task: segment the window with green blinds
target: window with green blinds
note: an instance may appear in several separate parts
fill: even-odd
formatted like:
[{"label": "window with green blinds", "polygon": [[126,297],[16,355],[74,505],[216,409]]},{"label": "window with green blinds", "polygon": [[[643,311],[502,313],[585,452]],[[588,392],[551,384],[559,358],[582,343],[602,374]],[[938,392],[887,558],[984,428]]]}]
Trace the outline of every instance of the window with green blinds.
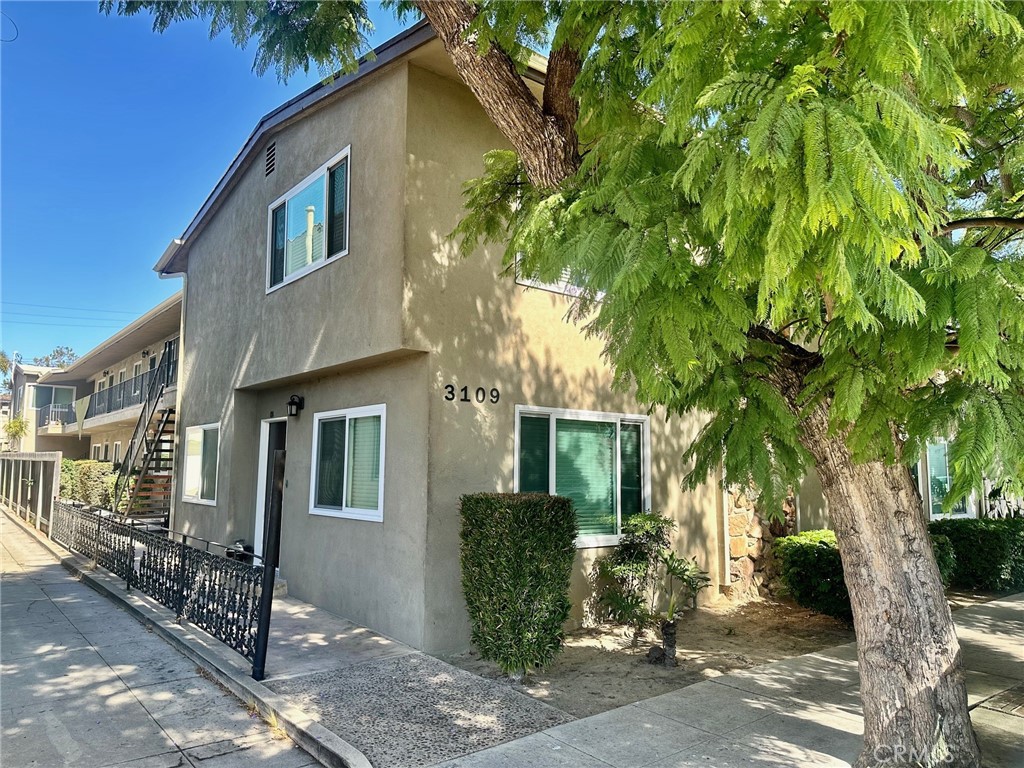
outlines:
[{"label": "window with green blinds", "polygon": [[219,429],[208,429],[203,432],[202,451],[202,476],[200,492],[200,498],[207,500],[213,500],[216,496],[218,450],[219,440]]},{"label": "window with green blinds", "polygon": [[377,415],[350,419],[350,435],[348,441],[346,506],[358,509],[377,510],[379,500],[381,417]]},{"label": "window with green blinds", "polygon": [[188,501],[199,502],[214,502],[216,498],[219,442],[219,426],[215,424],[187,427],[185,434],[185,454],[183,488],[183,498]]},{"label": "window with green blinds", "polygon": [[328,257],[345,251],[347,247],[347,229],[346,225],[347,207],[347,196],[348,158],[329,172],[328,233]]},{"label": "window with green blinds", "polygon": [[315,414],[313,485],[311,492],[311,513],[368,520],[382,520],[383,443],[384,439],[385,405],[377,405]]},{"label": "window with green blinds", "polygon": [[[518,462],[517,487],[520,492],[554,493],[572,498],[578,519],[580,536],[611,536],[619,533],[622,521],[644,509],[646,497],[644,482],[644,418],[597,420],[565,415],[559,411],[548,413],[520,413],[518,421]],[[552,462],[551,449],[553,438],[555,455]]]}]

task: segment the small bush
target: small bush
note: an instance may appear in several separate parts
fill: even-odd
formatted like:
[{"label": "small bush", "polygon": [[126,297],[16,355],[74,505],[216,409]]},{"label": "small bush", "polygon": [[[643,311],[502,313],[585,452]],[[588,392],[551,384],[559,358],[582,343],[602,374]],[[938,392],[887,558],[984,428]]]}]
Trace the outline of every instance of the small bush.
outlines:
[{"label": "small bush", "polygon": [[952,576],[953,585],[970,589],[1003,590],[1024,587],[1024,518],[994,519],[955,519],[935,521],[928,526],[934,536],[947,537],[955,554],[955,565]]},{"label": "small bush", "polygon": [[577,523],[571,499],[541,494],[505,494],[483,493],[466,495],[461,498],[461,565],[463,589],[471,624],[472,640],[483,658],[496,662],[506,674],[517,676],[551,661],[561,648],[564,635],[563,626],[570,613],[569,585],[576,549]]},{"label": "small bush", "polygon": [[830,530],[813,530],[777,539],[774,543],[774,552],[780,561],[782,580],[792,596],[801,606],[850,622],[852,618],[849,596],[844,579],[844,574],[834,532]]},{"label": "small bush", "polygon": [[76,462],[77,476],[77,485],[72,498],[85,504],[109,509],[110,497],[108,487],[108,478],[113,475],[111,463],[92,460],[82,460]]},{"label": "small bush", "polygon": [[956,555],[951,541],[947,536],[939,534],[935,534],[931,536],[932,544],[938,567],[942,581],[944,587],[950,587],[956,568]]},{"label": "small bush", "polygon": [[70,459],[61,459],[59,495],[61,499],[75,499],[78,492],[78,471],[77,466],[78,462]]}]

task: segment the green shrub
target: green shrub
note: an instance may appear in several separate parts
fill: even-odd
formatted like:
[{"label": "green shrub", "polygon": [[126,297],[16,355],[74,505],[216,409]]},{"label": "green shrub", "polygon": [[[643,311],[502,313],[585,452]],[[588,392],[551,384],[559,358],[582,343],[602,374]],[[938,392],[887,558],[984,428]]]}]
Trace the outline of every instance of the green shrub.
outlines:
[{"label": "green shrub", "polygon": [[948,538],[955,554],[955,566],[951,582],[956,586],[972,589],[1001,590],[1024,587],[1024,518],[994,519],[977,519],[954,519],[935,521],[929,527],[933,536],[939,535]]},{"label": "green shrub", "polygon": [[931,538],[934,552],[943,585],[946,587],[950,586],[955,573],[956,565],[956,555],[952,542],[947,536],[939,534],[933,534]]},{"label": "green shrub", "polygon": [[78,462],[70,459],[61,459],[59,495],[61,499],[75,499],[78,492],[78,472],[77,468]]},{"label": "green shrub", "polygon": [[564,635],[563,626],[570,613],[569,585],[576,549],[577,523],[571,499],[541,494],[506,494],[480,493],[461,497],[461,565],[463,589],[471,624],[472,640],[483,658],[496,662],[505,673],[515,676],[550,662],[561,648]]},{"label": "green shrub", "polygon": [[110,499],[108,487],[108,478],[113,475],[112,463],[90,460],[82,460],[77,462],[77,489],[72,498],[86,504],[103,508],[109,508]]},{"label": "green shrub", "polygon": [[847,621],[852,621],[852,613],[842,565],[834,532],[830,530],[812,530],[777,539],[774,543],[774,553],[779,558],[783,583],[797,602],[804,607]]}]

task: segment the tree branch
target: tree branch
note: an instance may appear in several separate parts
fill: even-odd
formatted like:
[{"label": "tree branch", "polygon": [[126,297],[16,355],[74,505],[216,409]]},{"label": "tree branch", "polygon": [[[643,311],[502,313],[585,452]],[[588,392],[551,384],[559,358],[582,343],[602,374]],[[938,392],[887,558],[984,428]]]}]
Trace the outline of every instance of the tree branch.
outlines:
[{"label": "tree branch", "polygon": [[571,115],[564,98],[575,79],[571,51],[564,45],[552,55],[558,62],[548,74],[559,82],[552,90],[552,114],[547,114],[517,71],[515,63],[505,51],[493,44],[484,55],[479,53],[476,42],[467,32],[477,15],[476,9],[465,0],[416,0],[416,5],[434,28],[458,72],[490,118],[518,153],[531,182],[540,189],[553,189],[575,173],[579,166],[574,120],[566,122]]},{"label": "tree branch", "polygon": [[956,230],[971,228],[1002,228],[1018,230],[1024,230],[1024,218],[996,217],[977,217],[961,219],[949,222],[940,229],[940,234],[948,234]]}]

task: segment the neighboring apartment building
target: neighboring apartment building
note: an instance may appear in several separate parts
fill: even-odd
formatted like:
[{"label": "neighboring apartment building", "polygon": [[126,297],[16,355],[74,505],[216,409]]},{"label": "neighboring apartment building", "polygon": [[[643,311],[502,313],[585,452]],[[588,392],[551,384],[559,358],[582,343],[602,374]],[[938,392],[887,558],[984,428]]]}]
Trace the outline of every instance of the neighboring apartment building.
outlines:
[{"label": "neighboring apartment building", "polygon": [[[474,491],[545,490],[573,496],[582,531],[572,585],[579,620],[594,559],[617,542],[622,519],[637,510],[658,509],[680,522],[674,546],[709,570],[717,588],[728,580],[720,482],[714,476],[694,492],[683,491],[680,457],[702,424],[697,417],[671,420],[612,390],[612,373],[601,357],[601,344],[564,322],[568,299],[557,292],[518,285],[503,269],[501,249],[494,246],[464,260],[446,238],[462,214],[461,184],[481,173],[483,153],[506,144],[462,83],[430,28],[422,23],[380,47],[356,74],[306,91],[262,120],[180,240],[173,242],[155,267],[162,276],[185,276],[176,501],[172,527],[218,541],[246,540],[262,551],[271,450],[287,448],[280,567],[291,594],[430,652],[468,646],[469,636],[459,576],[459,496]],[[534,85],[544,74],[536,67],[526,77]],[[288,418],[289,401],[305,406]]]},{"label": "neighboring apartment building", "polygon": [[0,394],[0,451],[7,451],[11,450],[11,442],[6,433],[5,428],[11,417],[11,411],[12,397],[11,393],[4,392]]},{"label": "neighboring apartment building", "polygon": [[[173,444],[173,436],[182,298],[180,293],[169,298],[73,362],[65,370],[16,364],[13,381],[15,412],[25,416],[29,423],[29,434],[21,440],[20,451],[61,451],[66,458],[87,458],[119,464],[130,460],[137,469],[148,468],[146,496],[159,486],[159,505],[165,512],[169,509],[171,476],[170,453],[156,461],[145,462],[145,450],[165,447],[154,443],[162,439],[169,449]],[[137,451],[129,452],[142,415],[146,414],[149,439],[136,441]]]}]

